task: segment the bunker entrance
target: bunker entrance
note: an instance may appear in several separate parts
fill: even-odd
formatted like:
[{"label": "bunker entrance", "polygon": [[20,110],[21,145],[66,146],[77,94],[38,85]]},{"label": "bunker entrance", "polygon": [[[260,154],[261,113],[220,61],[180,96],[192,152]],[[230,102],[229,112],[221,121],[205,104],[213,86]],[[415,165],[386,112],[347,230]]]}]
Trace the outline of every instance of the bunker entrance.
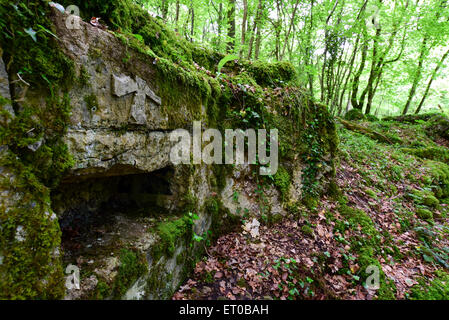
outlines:
[{"label": "bunker entrance", "polygon": [[167,167],[150,173],[136,173],[114,176],[85,178],[80,181],[63,182],[57,189],[52,192],[52,203],[54,211],[58,213],[62,236],[61,245],[66,263],[72,263],[76,260],[107,254],[114,254],[115,250],[145,233],[158,218],[176,211],[174,196],[177,187],[174,183],[174,171],[172,167]]}]

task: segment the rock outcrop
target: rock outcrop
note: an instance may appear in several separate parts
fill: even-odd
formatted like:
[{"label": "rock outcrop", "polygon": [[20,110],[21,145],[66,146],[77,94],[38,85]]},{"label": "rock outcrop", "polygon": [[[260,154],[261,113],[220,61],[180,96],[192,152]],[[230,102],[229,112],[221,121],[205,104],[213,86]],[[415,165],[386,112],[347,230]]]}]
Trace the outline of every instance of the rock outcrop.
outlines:
[{"label": "rock outcrop", "polygon": [[[204,244],[193,240],[194,235],[201,238],[215,237],[249,217],[272,222],[295,212],[290,209],[297,206],[306,195],[309,179],[316,179],[313,192],[325,192],[332,184],[334,172],[333,159],[336,146],[335,127],[325,107],[311,103],[305,95],[288,102],[270,94],[260,97],[268,107],[264,111],[272,117],[272,126],[280,125],[282,173],[262,182],[255,172],[254,165],[173,165],[169,158],[171,147],[169,133],[178,128],[191,129],[193,120],[202,120],[205,125],[224,124],[229,113],[219,117],[219,110],[232,107],[237,102],[228,97],[227,105],[214,104],[183,82],[175,77],[169,79],[163,69],[168,62],[130,44],[123,35],[98,28],[80,21],[80,29],[67,29],[64,20],[68,17],[57,10],[51,10],[59,50],[73,63],[74,81],[54,95],[67,98],[71,107],[66,129],[61,138],[72,158],[71,168],[60,175],[60,183],[50,189],[43,188],[45,195],[34,204],[41,220],[52,225],[49,244],[45,246],[47,261],[51,261],[46,274],[30,275],[45,284],[47,274],[59,273],[71,264],[82,271],[80,289],[69,286],[65,293],[66,299],[105,298],[142,299],[169,298],[191,270],[197,258],[204,251]],[[2,146],[2,173],[2,180],[0,199],[2,223],[18,207],[26,226],[13,224],[15,240],[4,236],[2,241],[12,241],[8,248],[18,248],[32,228],[32,221],[28,221],[24,199],[28,199],[26,188],[21,190],[14,176],[24,172],[12,168],[9,160],[21,149]],[[48,98],[40,89],[27,87],[23,99],[15,103],[16,113],[9,104],[3,104],[3,110],[19,114],[30,104],[40,111],[48,108]],[[26,85],[20,81],[16,82],[13,89],[9,89],[3,61],[0,65],[1,84],[0,93],[7,100],[11,91],[14,98],[24,92]],[[20,259],[12,261],[11,255],[3,256],[0,248],[0,277],[10,277],[14,268],[22,268]],[[31,289],[37,291],[31,297],[53,297],[43,293],[51,287],[64,288],[62,279],[44,286],[33,285]],[[50,139],[45,133],[23,154],[38,152]],[[231,82],[205,78],[200,80],[216,84],[223,90],[236,88]],[[319,157],[307,158],[312,143],[319,146]],[[301,109],[293,105],[299,101],[302,105],[307,100],[309,107]],[[299,138],[308,131],[307,139]]]}]

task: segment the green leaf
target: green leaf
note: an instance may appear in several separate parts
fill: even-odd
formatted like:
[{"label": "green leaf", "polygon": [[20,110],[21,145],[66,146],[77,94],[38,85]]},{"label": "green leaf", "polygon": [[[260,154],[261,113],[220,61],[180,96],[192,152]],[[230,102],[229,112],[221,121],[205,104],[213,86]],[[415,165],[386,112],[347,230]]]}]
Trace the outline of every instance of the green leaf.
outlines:
[{"label": "green leaf", "polygon": [[48,79],[44,74],[41,74],[41,76],[50,86],[51,84],[51,83]]},{"label": "green leaf", "polygon": [[240,58],[236,55],[231,55],[233,54],[225,56],[223,59],[222,58],[219,62],[217,68],[217,73],[220,73],[221,70],[226,63],[232,60],[237,60]]},{"label": "green leaf", "polygon": [[425,254],[423,254],[423,257],[426,262],[434,262],[434,261],[433,257],[431,257]]},{"label": "green leaf", "polygon": [[198,234],[193,234],[193,240],[197,242],[200,242],[204,240],[203,237],[196,235]]},{"label": "green leaf", "polygon": [[37,26],[43,31],[51,35],[57,39],[59,39],[57,36],[46,28],[41,25],[38,24]]}]

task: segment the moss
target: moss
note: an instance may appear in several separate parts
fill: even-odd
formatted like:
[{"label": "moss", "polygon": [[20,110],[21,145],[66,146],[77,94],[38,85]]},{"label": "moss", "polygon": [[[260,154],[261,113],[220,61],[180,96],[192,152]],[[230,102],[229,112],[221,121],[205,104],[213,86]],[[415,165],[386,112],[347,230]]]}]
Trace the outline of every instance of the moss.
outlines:
[{"label": "moss", "polygon": [[309,236],[313,236],[314,232],[314,230],[308,225],[304,225],[301,227],[301,231],[305,234]]},{"label": "moss", "polygon": [[80,0],[69,1],[65,0],[61,3],[66,6],[72,4],[77,5],[80,9],[83,20],[86,20],[93,16],[102,17],[103,21],[109,26],[111,30],[130,35],[136,44],[141,44],[142,40],[157,56],[170,60],[185,67],[186,66],[193,68],[194,61],[212,72],[222,56],[218,53],[191,43],[180,37],[174,32],[165,27],[161,20],[153,17],[132,0],[93,0],[88,2]]},{"label": "moss", "polygon": [[307,196],[302,199],[302,203],[310,210],[313,210],[317,208],[318,204],[318,199],[312,196]]},{"label": "moss", "polygon": [[246,68],[253,78],[262,86],[275,86],[284,85],[296,79],[296,70],[290,62],[285,61],[273,63],[269,63],[261,61],[256,61],[248,64]]},{"label": "moss", "polygon": [[327,190],[327,194],[331,197],[335,199],[341,196],[342,192],[337,183],[333,178],[329,183]]},{"label": "moss", "polygon": [[198,198],[196,198],[189,190],[183,197],[182,201],[183,205],[183,209],[185,213],[197,211],[198,202]]},{"label": "moss", "polygon": [[449,300],[449,275],[445,272],[441,270],[435,271],[435,277],[429,284],[426,278],[422,278],[418,279],[418,284],[414,286],[411,290],[410,298],[414,300]]},{"label": "moss", "polygon": [[428,159],[443,162],[449,164],[449,151],[447,148],[441,147],[427,147],[425,148],[414,149],[410,148],[403,148],[402,151],[419,157],[424,159]]},{"label": "moss", "polygon": [[379,271],[379,288],[377,292],[377,299],[382,300],[394,300],[395,298],[396,287],[392,281],[387,279],[386,278],[381,265],[378,260],[374,256],[374,252],[373,248],[367,247],[359,250],[359,255],[357,260],[361,271],[359,273],[360,278],[364,280],[368,278],[371,275],[366,273],[368,266],[375,266]]},{"label": "moss", "polygon": [[274,183],[275,185],[281,193],[282,199],[284,201],[286,201],[288,197],[289,188],[291,184],[291,177],[289,173],[283,166],[279,166],[278,170],[274,176]]},{"label": "moss", "polygon": [[433,218],[433,214],[430,210],[422,208],[417,208],[416,213],[419,218],[426,220],[432,220]]},{"label": "moss", "polygon": [[339,207],[339,211],[343,217],[347,219],[351,226],[357,229],[360,225],[361,230],[366,237],[366,238],[359,240],[362,240],[359,245],[363,246],[365,245],[369,247],[378,245],[381,238],[379,232],[375,228],[373,223],[371,219],[364,211],[359,209],[354,209],[344,204]]},{"label": "moss", "polygon": [[80,85],[84,86],[88,85],[90,80],[90,76],[85,66],[81,66],[79,73],[78,81]]},{"label": "moss", "polygon": [[96,300],[102,300],[106,299],[110,297],[112,293],[112,289],[106,282],[101,279],[99,279],[96,287],[90,298]]},{"label": "moss", "polygon": [[300,214],[301,212],[298,203],[288,203],[287,205],[287,209],[288,213],[294,216],[294,217],[298,217]]},{"label": "moss", "polygon": [[427,169],[428,175],[423,178],[424,182],[427,186],[431,187],[435,195],[438,199],[449,197],[449,166],[445,164],[440,162],[432,161],[429,160],[424,162],[424,165]]},{"label": "moss", "polygon": [[425,205],[429,207],[436,208],[439,204],[439,200],[434,196],[433,192],[432,192],[428,190],[421,190],[413,189],[410,194],[416,203],[419,204]]},{"label": "moss", "polygon": [[114,283],[113,288],[113,294],[115,298],[121,298],[135,281],[148,270],[147,262],[144,256],[136,251],[127,249],[122,249],[120,253],[120,264],[118,270],[117,276]]},{"label": "moss", "polygon": [[359,120],[365,120],[366,118],[364,114],[363,114],[361,110],[357,109],[351,109],[346,113],[344,117],[345,119],[350,121]]},{"label": "moss", "polygon": [[[301,136],[301,141],[307,147],[301,157],[305,165],[302,174],[302,189],[304,199],[318,197],[323,190],[324,181],[334,181],[336,172],[334,160],[336,157],[337,149],[339,141],[334,120],[330,115],[325,105],[315,103],[308,106],[307,117],[305,120],[306,130],[304,130]],[[319,175],[327,167],[327,171],[325,175]],[[320,180],[316,178],[320,176]]]},{"label": "moss", "polygon": [[[9,73],[12,74],[20,73],[22,77],[29,83],[32,88],[48,89],[49,84],[54,85],[70,84],[74,77],[74,65],[72,61],[66,57],[58,47],[56,42],[56,38],[46,31],[54,30],[51,21],[49,20],[50,12],[50,8],[47,1],[43,0],[33,0],[35,1],[22,2],[17,5],[17,9],[13,8],[10,3],[5,1],[0,4],[1,27],[10,31],[0,33],[0,44],[4,51],[4,60],[13,62],[9,65]],[[22,30],[30,28],[36,32],[36,42],[26,33]]]},{"label": "moss", "polygon": [[[62,268],[57,250],[59,249],[61,233],[58,222],[50,208],[50,198],[49,189],[43,185],[35,175],[30,167],[25,165],[12,153],[2,150],[0,156],[4,174],[0,179],[0,189],[17,195],[19,201],[15,207],[5,207],[0,204],[0,219],[1,223],[0,236],[0,253],[3,257],[0,267],[0,299],[61,299],[64,294],[64,280]],[[20,229],[22,239],[16,237]],[[7,175],[13,175],[14,179],[10,179]]]},{"label": "moss", "polygon": [[[174,254],[177,241],[181,239],[186,239],[190,242],[192,235],[192,220],[187,216],[183,216],[183,217],[173,220],[160,223],[157,227],[157,233],[160,238],[160,243],[156,246],[157,248],[155,252],[164,253],[171,257]],[[159,256],[156,253],[155,256]]]},{"label": "moss", "polygon": [[338,209],[341,214],[348,222],[350,227],[354,230],[360,230],[362,236],[352,237],[351,248],[359,255],[357,260],[360,267],[359,276],[361,281],[365,281],[369,275],[366,272],[366,268],[371,265],[378,267],[380,279],[380,287],[377,293],[377,298],[382,300],[387,299],[394,299],[396,290],[393,283],[391,281],[387,280],[380,264],[376,257],[377,251],[381,246],[381,235],[376,229],[370,217],[363,211],[358,209],[354,209],[346,205],[344,199],[342,199],[342,203]]},{"label": "moss", "polygon": [[[60,92],[65,91],[72,83],[75,75],[73,62],[61,51],[54,36],[54,28],[49,18],[51,13],[48,1],[36,0],[18,3],[14,8],[10,2],[2,1],[0,5],[0,24],[5,32],[0,33],[0,47],[4,50],[3,58],[8,67],[8,74],[19,74],[28,83],[30,91],[38,92],[47,98],[43,107],[21,102],[20,109],[14,102],[13,107],[17,110],[16,117],[8,123],[2,123],[0,130],[1,145],[8,145],[10,152],[2,165],[12,171],[17,178],[13,185],[6,180],[2,181],[1,189],[20,194],[20,203],[12,208],[0,208],[0,218],[2,225],[0,232],[0,245],[4,259],[0,267],[0,299],[61,299],[64,294],[64,278],[60,259],[57,253],[60,243],[61,234],[58,222],[50,208],[50,198],[49,187],[55,186],[62,175],[73,163],[62,137],[66,129],[70,112],[70,103],[67,95],[60,97]],[[18,227],[26,236],[24,241],[14,241]],[[28,29],[35,31],[36,42],[24,30]],[[37,143],[41,144],[37,151],[31,151],[28,146]]]},{"label": "moss", "polygon": [[376,199],[377,199],[377,194],[374,190],[367,188],[366,190],[365,188],[365,193],[371,197],[371,198]]},{"label": "moss", "polygon": [[[8,145],[15,154],[19,155],[21,161],[25,164],[33,168],[33,173],[46,185],[53,188],[58,182],[60,178],[73,164],[73,160],[66,145],[62,139],[63,134],[66,132],[70,113],[70,102],[66,94],[63,98],[51,97],[47,98],[47,103],[45,109],[40,109],[27,105],[23,106],[22,111],[6,125],[0,127],[0,140],[2,144]],[[41,146],[34,152],[29,149],[28,146],[36,143],[41,143]]]},{"label": "moss", "polygon": [[439,201],[435,196],[431,195],[428,195],[423,198],[423,203],[427,206],[436,208],[439,204]]},{"label": "moss", "polygon": [[84,98],[84,100],[86,104],[87,109],[90,113],[91,114],[95,113],[98,110],[99,106],[97,96],[93,94],[89,94],[91,95],[86,95]]},{"label": "moss", "polygon": [[367,118],[365,119],[371,122],[375,122],[379,121],[379,117],[378,119],[376,116],[369,114],[365,115],[365,117]]}]

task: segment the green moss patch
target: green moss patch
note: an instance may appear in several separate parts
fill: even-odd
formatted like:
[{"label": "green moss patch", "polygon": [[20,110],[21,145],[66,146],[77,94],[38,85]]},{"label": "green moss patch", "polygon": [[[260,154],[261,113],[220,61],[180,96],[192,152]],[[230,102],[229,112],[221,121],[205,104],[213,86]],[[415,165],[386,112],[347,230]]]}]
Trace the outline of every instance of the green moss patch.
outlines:
[{"label": "green moss patch", "polygon": [[[126,249],[122,249],[120,253],[120,264],[118,269],[118,273],[114,283],[113,290],[113,294],[115,298],[121,298],[135,281],[148,270],[147,263],[145,257],[141,254],[135,251]],[[103,285],[100,292],[102,295],[108,289]]]},{"label": "green moss patch", "polygon": [[[168,221],[160,223],[157,227],[157,233],[160,238],[160,242],[157,246],[155,251],[155,256],[159,256],[162,252],[167,254],[170,258],[174,254],[176,245],[178,241],[183,239],[189,242],[192,237],[192,220],[187,216],[183,216],[183,217]],[[157,252],[160,254],[156,254]]]},{"label": "green moss patch", "polygon": [[429,284],[423,277],[418,280],[419,284],[414,286],[411,291],[410,298],[414,300],[449,300],[449,275],[445,272],[440,270],[436,272],[436,276]]}]

